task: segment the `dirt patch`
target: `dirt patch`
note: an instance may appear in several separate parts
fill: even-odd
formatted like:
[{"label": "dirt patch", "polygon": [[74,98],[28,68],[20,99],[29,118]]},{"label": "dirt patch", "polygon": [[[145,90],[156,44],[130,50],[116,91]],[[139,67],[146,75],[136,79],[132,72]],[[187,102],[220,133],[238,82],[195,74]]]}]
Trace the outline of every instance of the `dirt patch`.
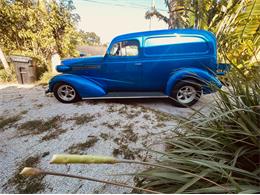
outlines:
[{"label": "dirt patch", "polygon": [[35,107],[39,109],[43,107],[45,105],[41,104],[36,104]]},{"label": "dirt patch", "polygon": [[132,123],[130,123],[122,127],[124,129],[120,132],[119,137],[113,138],[114,144],[115,142],[118,146],[118,148],[115,148],[112,153],[113,155],[113,156],[117,157],[120,155],[122,158],[134,160],[136,157],[140,157],[140,151],[135,149],[136,150],[133,150],[128,147],[129,143],[133,142],[136,143],[138,139],[138,133],[135,133],[133,129],[134,128],[134,124]]},{"label": "dirt patch", "polygon": [[110,138],[111,138],[113,137],[109,134],[105,133],[100,133],[99,137],[100,137],[104,140],[106,141],[107,140]]},{"label": "dirt patch", "polygon": [[121,125],[120,121],[116,121],[112,122],[109,122],[111,123],[105,122],[101,124],[109,128],[110,129],[116,129],[121,127]]},{"label": "dirt patch", "polygon": [[131,119],[132,119],[140,115],[141,114],[141,110],[132,106],[129,107],[129,105],[125,105],[121,107],[118,111],[118,112],[120,115],[124,115],[126,118]]},{"label": "dirt patch", "polygon": [[45,136],[42,137],[42,141],[47,141],[52,140],[57,138],[62,134],[66,133],[67,131],[67,129],[59,128],[55,129],[57,128],[53,129],[50,133],[49,131]]},{"label": "dirt patch", "polygon": [[150,114],[145,113],[144,115],[143,113],[143,118],[145,118],[147,120],[151,120],[152,119]]},{"label": "dirt patch", "polygon": [[155,127],[160,128],[166,127],[166,124],[165,124],[161,122],[159,123],[157,123]]},{"label": "dirt patch", "polygon": [[81,125],[91,122],[95,120],[95,115],[85,114],[79,116],[75,116],[69,119],[70,120],[75,120],[75,124],[77,125]]},{"label": "dirt patch", "polygon": [[14,115],[16,116],[6,117],[8,118],[0,117],[0,129],[3,130],[5,128],[9,128],[15,123],[21,119],[21,115]]},{"label": "dirt patch", "polygon": [[108,184],[105,184],[99,188],[94,190],[93,193],[94,194],[104,194],[104,191]]},{"label": "dirt patch", "polygon": [[[149,108],[142,106],[140,106],[140,107],[142,111],[142,113],[146,113],[150,112],[153,113],[157,122],[161,122],[159,121],[164,122],[169,121],[176,120],[176,117],[171,114],[159,111],[160,110],[154,110],[156,109]],[[149,115],[144,114],[143,117],[149,119],[148,116]]]},{"label": "dirt patch", "polygon": [[42,180],[43,180],[44,176],[28,177],[23,176],[19,174],[22,169],[27,166],[33,167],[37,167],[40,161],[40,155],[36,155],[38,156],[33,156],[26,159],[19,164],[14,175],[10,178],[4,186],[4,189],[7,190],[11,188],[14,188],[14,192],[11,193],[19,193],[26,194],[31,193],[29,194],[38,193],[44,190],[45,186],[45,185]]},{"label": "dirt patch", "polygon": [[137,158],[142,158],[140,154],[140,150],[138,149],[133,150],[128,147],[129,146],[125,144],[121,144],[119,147],[114,149],[112,153],[114,157],[118,157],[119,155],[122,156],[123,159],[135,160]]},{"label": "dirt patch", "polygon": [[35,135],[40,134],[47,131],[60,128],[61,124],[62,118],[61,116],[56,116],[46,120],[33,120],[25,122],[18,127],[18,129],[21,137],[22,136],[31,135]]},{"label": "dirt patch", "polygon": [[153,109],[138,105],[123,105],[120,107],[119,108],[112,105],[110,105],[107,110],[108,113],[119,112],[117,113],[124,116],[128,119],[132,119],[142,114],[143,114],[143,118],[144,118],[147,120],[152,120],[152,117],[150,116],[154,116],[155,120],[159,122],[160,121],[169,121],[176,120],[176,116],[175,118],[172,114],[170,114]]},{"label": "dirt patch", "polygon": [[86,142],[74,144],[64,151],[71,154],[86,154],[86,150],[89,148],[93,147],[98,141],[99,139],[97,137],[93,136],[94,137],[91,137],[85,141]]},{"label": "dirt patch", "polygon": [[21,114],[24,115],[28,113],[28,110],[25,110],[21,111]]},{"label": "dirt patch", "polygon": [[130,141],[132,142],[136,142],[138,139],[138,134],[133,131],[134,125],[133,123],[129,123],[131,124],[126,124],[128,125],[124,126],[124,130],[122,131],[123,133],[123,137],[124,137]]},{"label": "dirt patch", "polygon": [[135,133],[133,129],[134,128],[134,124],[133,123],[129,123],[122,127],[123,129],[121,132],[120,130],[119,137],[114,138],[113,140],[117,145],[121,145],[132,142],[136,142],[138,139],[138,133]]},{"label": "dirt patch", "polygon": [[124,116],[128,119],[132,119],[140,115],[142,111],[141,109],[137,108],[135,107],[137,106],[129,105],[122,105],[120,108],[110,105],[107,110],[107,112],[111,113],[116,112],[118,112],[119,115]]}]

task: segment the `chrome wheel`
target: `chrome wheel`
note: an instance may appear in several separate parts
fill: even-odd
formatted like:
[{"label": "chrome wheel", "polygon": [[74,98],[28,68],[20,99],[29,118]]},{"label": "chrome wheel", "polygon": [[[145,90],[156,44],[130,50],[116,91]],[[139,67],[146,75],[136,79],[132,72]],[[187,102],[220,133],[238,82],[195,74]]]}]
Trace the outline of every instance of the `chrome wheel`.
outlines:
[{"label": "chrome wheel", "polygon": [[193,101],[196,97],[197,92],[195,88],[192,86],[184,86],[178,90],[177,95],[177,99],[179,103],[184,104],[188,104]]},{"label": "chrome wheel", "polygon": [[59,97],[60,98],[64,101],[66,101],[66,102],[74,100],[76,96],[76,92],[73,87],[72,87],[69,85],[64,84],[64,85],[59,86],[58,91],[57,89],[57,93]]}]

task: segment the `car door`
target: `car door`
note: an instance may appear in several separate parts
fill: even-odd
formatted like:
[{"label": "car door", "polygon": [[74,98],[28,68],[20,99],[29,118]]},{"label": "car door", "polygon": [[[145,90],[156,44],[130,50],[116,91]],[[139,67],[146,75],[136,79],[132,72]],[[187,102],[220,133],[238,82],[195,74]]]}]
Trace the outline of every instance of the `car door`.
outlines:
[{"label": "car door", "polygon": [[113,43],[107,53],[104,60],[104,64],[106,68],[106,77],[107,89],[110,91],[135,91],[141,89],[142,77],[142,64],[140,56],[140,43],[137,39],[128,40],[120,41]]}]

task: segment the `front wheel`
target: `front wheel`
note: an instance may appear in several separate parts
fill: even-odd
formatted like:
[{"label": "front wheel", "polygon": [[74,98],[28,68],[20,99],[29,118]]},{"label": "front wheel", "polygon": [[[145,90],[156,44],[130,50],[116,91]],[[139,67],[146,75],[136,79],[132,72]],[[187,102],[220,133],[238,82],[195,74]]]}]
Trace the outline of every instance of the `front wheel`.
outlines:
[{"label": "front wheel", "polygon": [[81,99],[80,98],[75,88],[69,84],[61,82],[62,83],[57,83],[54,87],[53,91],[56,98],[58,100],[63,103],[71,103],[76,102]]},{"label": "front wheel", "polygon": [[183,81],[179,81],[173,88],[171,95],[171,99],[175,100],[174,101],[174,105],[180,107],[188,107],[194,105],[199,99],[202,93],[202,91],[201,84],[193,80],[181,80]]}]

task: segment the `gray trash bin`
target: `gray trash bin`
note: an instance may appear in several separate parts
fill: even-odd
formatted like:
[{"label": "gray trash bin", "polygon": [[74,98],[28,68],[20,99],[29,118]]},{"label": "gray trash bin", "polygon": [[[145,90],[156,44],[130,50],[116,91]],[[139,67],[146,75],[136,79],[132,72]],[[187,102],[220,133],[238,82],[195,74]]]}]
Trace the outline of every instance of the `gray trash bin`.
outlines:
[{"label": "gray trash bin", "polygon": [[19,84],[31,84],[35,82],[36,80],[36,68],[34,63],[33,62],[32,58],[23,56],[10,56],[11,61],[14,63],[16,73],[16,77]]}]

